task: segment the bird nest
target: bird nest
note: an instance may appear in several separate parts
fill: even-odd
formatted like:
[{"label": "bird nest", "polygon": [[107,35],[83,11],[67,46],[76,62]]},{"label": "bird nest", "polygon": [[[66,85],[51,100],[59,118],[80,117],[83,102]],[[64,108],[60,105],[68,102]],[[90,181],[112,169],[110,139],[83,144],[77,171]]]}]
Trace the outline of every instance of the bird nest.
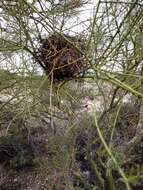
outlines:
[{"label": "bird nest", "polygon": [[65,80],[68,79],[79,78],[84,75],[86,69],[86,65],[82,53],[77,50],[76,46],[79,45],[79,46],[82,50],[84,47],[82,40],[81,40],[76,37],[66,36],[62,37],[57,35],[52,35],[47,38],[43,40],[42,39],[41,45],[38,51],[37,58],[37,59],[39,63],[42,67],[47,75],[55,81]]}]

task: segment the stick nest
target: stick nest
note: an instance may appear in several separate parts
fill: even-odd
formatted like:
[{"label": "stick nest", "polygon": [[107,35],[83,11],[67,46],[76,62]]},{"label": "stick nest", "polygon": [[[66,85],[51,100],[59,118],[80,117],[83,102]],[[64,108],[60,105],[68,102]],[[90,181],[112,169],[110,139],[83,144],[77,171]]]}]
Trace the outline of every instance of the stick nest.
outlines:
[{"label": "stick nest", "polygon": [[43,40],[42,39],[41,45],[38,51],[37,58],[38,62],[44,70],[47,75],[55,81],[59,81],[68,79],[79,78],[84,75],[87,66],[86,65],[82,54],[77,50],[76,46],[78,45],[82,51],[85,46],[82,41],[78,38],[77,37],[65,36],[65,38],[62,37],[57,35],[52,35],[47,38]]}]

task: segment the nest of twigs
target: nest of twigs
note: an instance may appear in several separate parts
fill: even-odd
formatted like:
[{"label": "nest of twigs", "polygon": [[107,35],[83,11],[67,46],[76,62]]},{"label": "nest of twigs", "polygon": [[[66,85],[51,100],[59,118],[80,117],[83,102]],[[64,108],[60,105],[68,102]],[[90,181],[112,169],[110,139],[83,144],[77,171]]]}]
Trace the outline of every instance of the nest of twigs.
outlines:
[{"label": "nest of twigs", "polygon": [[79,50],[78,52],[77,46],[81,49],[83,50],[84,46],[83,41],[76,37],[66,36],[62,37],[57,35],[52,35],[47,38],[43,40],[42,39],[41,45],[38,51],[37,57],[38,62],[42,67],[47,75],[48,75],[51,80],[52,77],[53,81],[59,81],[68,79],[79,78],[84,75],[86,69],[86,65],[83,56]]}]

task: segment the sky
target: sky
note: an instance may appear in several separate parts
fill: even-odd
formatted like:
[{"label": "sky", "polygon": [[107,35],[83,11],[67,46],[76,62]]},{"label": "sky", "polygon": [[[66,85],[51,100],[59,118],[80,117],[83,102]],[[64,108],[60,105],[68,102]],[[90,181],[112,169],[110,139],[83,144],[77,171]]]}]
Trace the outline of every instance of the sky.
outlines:
[{"label": "sky", "polygon": [[90,0],[88,4],[86,4],[81,8],[79,10],[80,13],[74,18],[72,18],[67,26],[68,27],[70,28],[71,26],[71,30],[69,32],[70,34],[74,34],[75,32],[79,33],[85,30],[86,30],[90,23],[95,11],[95,7],[97,4],[98,0]]}]

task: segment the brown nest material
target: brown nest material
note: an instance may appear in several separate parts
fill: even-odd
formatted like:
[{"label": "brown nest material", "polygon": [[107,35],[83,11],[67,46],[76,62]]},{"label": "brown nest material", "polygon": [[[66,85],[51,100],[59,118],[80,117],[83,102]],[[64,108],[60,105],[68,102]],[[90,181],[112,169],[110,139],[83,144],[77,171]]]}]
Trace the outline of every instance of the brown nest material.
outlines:
[{"label": "brown nest material", "polygon": [[[84,47],[83,42],[76,37],[66,36],[64,38],[60,36],[56,35],[51,35],[51,36],[43,40],[39,49],[37,56],[38,63],[41,65],[45,72],[50,78],[50,79],[53,78],[53,81],[58,81],[67,79],[80,78],[85,73],[86,67],[85,60],[84,62],[83,56],[77,49],[76,47],[77,43],[82,50]],[[72,43],[76,44],[74,46]],[[70,41],[71,43],[67,42]]]}]

